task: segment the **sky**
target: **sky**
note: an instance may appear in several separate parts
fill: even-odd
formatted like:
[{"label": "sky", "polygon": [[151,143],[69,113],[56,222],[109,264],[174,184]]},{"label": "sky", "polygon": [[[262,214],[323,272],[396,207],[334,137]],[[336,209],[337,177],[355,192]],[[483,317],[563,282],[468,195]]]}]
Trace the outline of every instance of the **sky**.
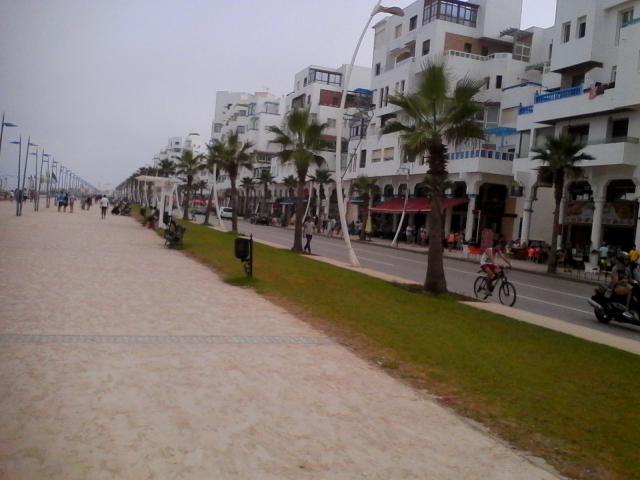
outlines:
[{"label": "sky", "polygon": [[[347,63],[374,1],[368,0],[0,0],[0,111],[19,128],[6,128],[0,155],[0,175],[15,175],[17,168],[17,146],[7,143],[20,135],[27,136],[62,164],[98,188],[113,188],[140,166],[150,163],[171,136],[182,136],[195,131],[207,138],[210,133],[216,90],[269,91],[280,96],[292,91],[294,73],[311,64],[333,67]],[[524,0],[523,27],[552,25],[555,13],[555,0]],[[356,63],[369,66],[371,62],[373,39],[370,31]],[[385,3],[404,7],[413,2],[405,0]]]}]

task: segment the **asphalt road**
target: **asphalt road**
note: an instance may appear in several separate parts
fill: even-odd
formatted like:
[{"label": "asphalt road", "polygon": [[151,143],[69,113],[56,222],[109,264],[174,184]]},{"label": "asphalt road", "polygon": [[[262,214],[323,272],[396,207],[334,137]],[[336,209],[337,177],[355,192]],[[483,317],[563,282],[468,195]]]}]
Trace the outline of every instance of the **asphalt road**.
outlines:
[{"label": "asphalt road", "polygon": [[[577,324],[616,335],[640,341],[640,328],[622,324],[614,324],[604,325],[597,322],[592,310],[587,303],[587,298],[591,296],[594,287],[583,283],[519,271],[511,271],[508,278],[516,287],[518,296],[515,308],[542,315],[566,322]],[[424,282],[428,257],[424,254],[354,242],[353,246],[362,266],[413,281]],[[478,275],[479,265],[466,261],[446,258],[445,269],[449,291],[473,297],[473,282]],[[249,224],[249,222],[239,221],[239,230],[243,233],[253,233],[255,238],[284,245],[293,245],[293,230],[275,227]],[[348,258],[341,238],[330,238],[315,234],[312,241],[312,253],[345,262]]]}]

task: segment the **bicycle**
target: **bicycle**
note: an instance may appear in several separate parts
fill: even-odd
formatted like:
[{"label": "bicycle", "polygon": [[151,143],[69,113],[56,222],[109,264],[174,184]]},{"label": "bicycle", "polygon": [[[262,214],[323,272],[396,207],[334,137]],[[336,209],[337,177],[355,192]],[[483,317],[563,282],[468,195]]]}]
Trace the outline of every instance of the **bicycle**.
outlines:
[{"label": "bicycle", "polygon": [[515,287],[508,279],[506,275],[506,268],[502,268],[493,282],[493,290],[489,290],[489,281],[486,275],[482,275],[476,278],[474,285],[474,291],[475,297],[482,300],[486,300],[497,287],[498,293],[498,297],[501,304],[512,307],[516,303],[517,295]]}]

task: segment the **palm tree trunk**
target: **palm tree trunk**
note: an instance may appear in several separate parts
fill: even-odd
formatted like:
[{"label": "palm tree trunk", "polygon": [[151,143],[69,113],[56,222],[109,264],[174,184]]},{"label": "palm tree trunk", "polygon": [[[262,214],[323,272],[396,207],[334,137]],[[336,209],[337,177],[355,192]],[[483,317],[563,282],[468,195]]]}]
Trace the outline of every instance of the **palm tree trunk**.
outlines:
[{"label": "palm tree trunk", "polygon": [[557,241],[560,231],[559,227],[560,219],[560,205],[561,205],[564,187],[564,181],[557,179],[554,183],[554,193],[555,207],[553,215],[553,225],[547,270],[548,273],[556,273],[557,265],[557,247],[558,249]]},{"label": "palm tree trunk", "polygon": [[442,208],[441,208],[445,182],[447,177],[444,157],[447,148],[443,145],[439,145],[430,150],[429,171],[432,181],[432,200],[431,211],[429,217],[429,243],[427,272],[425,280],[425,290],[435,294],[447,293],[447,287],[443,261],[443,235],[444,233]]},{"label": "palm tree trunk", "polygon": [[264,185],[264,207],[263,205],[264,214],[266,215],[268,214],[267,207],[267,201],[268,189],[268,185],[266,182]]},{"label": "palm tree trunk", "polygon": [[204,223],[204,225],[208,225],[209,223],[210,214],[212,209],[214,193],[214,189],[212,186],[210,194],[208,198],[207,206],[205,214]]},{"label": "palm tree trunk", "polygon": [[319,184],[317,192],[316,201],[316,218],[320,220],[321,195],[322,197],[323,185]]},{"label": "palm tree trunk", "polygon": [[295,225],[294,242],[292,250],[295,252],[302,252],[302,224],[304,213],[304,208],[305,208],[303,200],[305,180],[304,177],[298,179],[297,195],[296,202],[296,214]]},{"label": "palm tree trunk", "polygon": [[188,220],[188,213],[189,207],[190,193],[192,181],[192,177],[188,177],[187,180],[187,188],[186,188],[184,193],[183,210],[183,220]]},{"label": "palm tree trunk", "polygon": [[231,188],[231,197],[232,219],[232,231],[237,234],[238,231],[237,205],[237,198],[236,179],[234,176],[230,176]]},{"label": "palm tree trunk", "polygon": [[309,195],[305,211],[303,217],[306,219],[308,215],[310,207],[313,189],[313,182],[310,184]]}]

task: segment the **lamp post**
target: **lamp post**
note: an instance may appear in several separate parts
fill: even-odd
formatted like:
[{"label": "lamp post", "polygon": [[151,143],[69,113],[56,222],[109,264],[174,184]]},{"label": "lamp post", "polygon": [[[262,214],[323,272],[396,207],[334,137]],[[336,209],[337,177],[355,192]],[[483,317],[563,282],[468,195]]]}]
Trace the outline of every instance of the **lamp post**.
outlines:
[{"label": "lamp post", "polygon": [[23,198],[23,193],[25,188],[26,174],[27,169],[28,165],[29,153],[29,147],[33,146],[37,147],[38,145],[30,142],[30,135],[28,138],[26,152],[25,157],[25,161],[22,179],[21,196],[19,207],[19,216],[23,215],[22,214]]},{"label": "lamp post", "polygon": [[47,188],[46,208],[50,208],[51,189],[54,178],[57,185],[57,176],[55,175],[56,167],[58,166],[58,162],[55,161],[54,157],[52,157],[50,167],[49,169],[50,173],[48,177]]},{"label": "lamp post", "polygon": [[411,172],[410,164],[404,167],[400,167],[398,171],[400,174],[403,170],[406,174],[406,184],[405,195],[401,217],[392,242],[391,246],[397,247],[399,234],[402,228],[403,222],[406,214],[406,210],[409,196],[409,190],[410,170]]},{"label": "lamp post", "polygon": [[[35,156],[35,175],[34,180],[32,185],[30,185],[30,198],[32,194],[33,196],[33,191],[34,191],[36,187],[36,183],[38,176],[38,157],[39,149],[36,149],[36,152],[30,154]],[[37,211],[36,204],[36,199],[37,198],[33,197],[34,209],[34,211]]]},{"label": "lamp post", "polygon": [[398,7],[385,7],[381,6],[382,0],[378,0],[371,13],[361,34],[357,43],[349,66],[346,72],[341,91],[341,96],[340,107],[337,113],[336,130],[337,130],[336,149],[336,191],[338,207],[341,225],[341,229],[351,264],[356,267],[360,266],[358,259],[352,246],[348,230],[342,185],[342,134],[343,130],[346,101],[351,75],[359,49],[364,38],[375,15],[379,13],[386,13],[402,17],[404,16],[404,11]]},{"label": "lamp post", "polygon": [[20,216],[20,204],[22,196],[22,193],[20,189],[20,184],[21,162],[21,156],[22,138],[20,134],[19,140],[10,141],[10,143],[19,145],[18,154],[18,164],[16,194],[16,216]]},{"label": "lamp post", "polygon": [[17,125],[13,123],[5,121],[5,116],[4,111],[2,115],[2,120],[0,124],[0,152],[1,154],[2,143],[3,133],[4,127],[17,127]]}]

